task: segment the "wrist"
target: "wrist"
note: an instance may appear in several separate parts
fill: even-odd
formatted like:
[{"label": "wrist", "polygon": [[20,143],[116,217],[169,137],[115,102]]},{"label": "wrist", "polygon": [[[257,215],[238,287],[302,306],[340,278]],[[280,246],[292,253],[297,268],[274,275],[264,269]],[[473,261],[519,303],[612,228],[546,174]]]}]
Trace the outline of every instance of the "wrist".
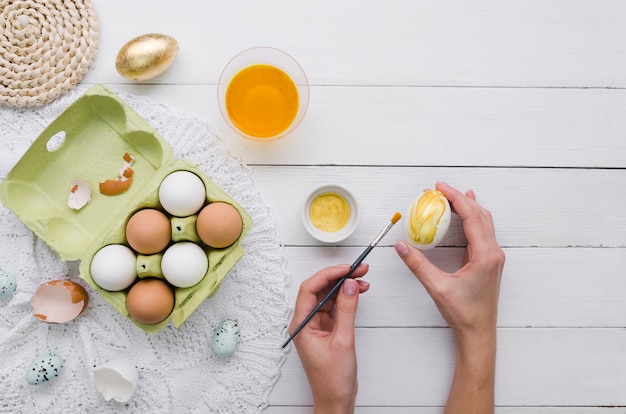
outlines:
[{"label": "wrist", "polygon": [[461,374],[472,378],[472,383],[479,387],[485,386],[492,387],[495,378],[496,352],[497,347],[496,332],[495,328],[492,330],[487,330],[479,332],[474,332],[470,334],[456,335],[456,368]]},{"label": "wrist", "polygon": [[465,331],[454,331],[457,353],[461,353],[461,356],[467,355],[488,354],[495,354],[497,341],[496,327],[481,330]]},{"label": "wrist", "polygon": [[315,401],[314,404],[314,414],[353,414],[354,412],[355,405],[354,401],[346,402],[347,401],[341,402],[331,402],[327,401],[323,402],[319,402]]}]

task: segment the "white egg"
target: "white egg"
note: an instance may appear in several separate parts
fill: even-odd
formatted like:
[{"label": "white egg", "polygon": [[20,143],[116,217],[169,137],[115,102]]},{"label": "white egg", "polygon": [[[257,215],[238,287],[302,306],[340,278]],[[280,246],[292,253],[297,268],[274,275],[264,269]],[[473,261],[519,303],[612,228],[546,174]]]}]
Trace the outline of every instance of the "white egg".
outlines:
[{"label": "white egg", "polygon": [[174,244],[167,249],[163,255],[161,263],[161,268],[164,278],[171,284],[177,287],[184,288],[192,286],[200,282],[204,277],[208,270],[208,257],[205,251],[197,244],[190,242],[180,242]]},{"label": "white egg", "polygon": [[124,245],[118,244],[112,244],[104,247],[99,250],[93,258],[91,264],[91,275],[95,283],[102,288],[109,291],[120,291],[126,289],[133,283],[137,276],[136,267],[136,258],[135,254],[131,249]]},{"label": "white egg", "polygon": [[405,220],[405,229],[407,238],[410,243],[421,250],[427,250],[432,248],[439,244],[449,229],[451,218],[451,209],[448,201],[444,195],[438,190],[427,190],[417,197],[412,203]]},{"label": "white egg", "polygon": [[206,200],[206,190],[203,181],[196,175],[188,171],[176,171],[165,177],[159,188],[159,200],[163,208],[169,213],[174,216],[181,217],[186,217],[197,213],[202,207]]},{"label": "white egg", "polygon": [[237,320],[226,319],[220,323],[214,332],[212,339],[212,348],[215,353],[216,354],[221,357],[227,357],[232,355],[236,350],[240,341],[241,331]]}]

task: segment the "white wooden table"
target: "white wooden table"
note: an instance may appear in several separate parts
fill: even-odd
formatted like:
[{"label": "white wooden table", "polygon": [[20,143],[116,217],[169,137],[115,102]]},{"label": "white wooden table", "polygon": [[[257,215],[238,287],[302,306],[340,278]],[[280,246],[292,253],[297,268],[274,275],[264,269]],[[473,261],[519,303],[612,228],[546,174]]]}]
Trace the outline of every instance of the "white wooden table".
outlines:
[{"label": "white wooden table", "polygon": [[[83,84],[104,83],[119,91],[145,95],[205,120],[254,171],[266,203],[271,207],[285,243],[292,280],[289,292],[292,302],[300,282],[320,268],[353,260],[397,209],[403,211],[416,194],[442,180],[463,190],[474,188],[479,201],[493,212],[499,241],[507,255],[500,302],[496,401],[498,414],[626,413],[626,76],[626,2],[619,0],[475,0],[471,2],[446,0],[311,0],[221,1],[109,0],[94,2],[100,23],[100,44],[93,70],[83,79]],[[451,378],[454,358],[452,335],[424,290],[398,259],[391,245],[403,235],[397,227],[369,257],[371,290],[361,299],[357,320],[360,387],[357,414],[413,413],[426,414],[442,412]],[[217,106],[216,83],[225,64],[238,52],[253,46],[272,46],[290,53],[302,64],[311,85],[310,109],[300,127],[289,137],[273,143],[255,143],[239,137],[223,122]],[[325,182],[345,186],[358,198],[362,223],[353,236],[337,246],[320,245],[305,232],[299,214],[308,193]],[[181,50],[172,68],[149,83],[132,83],[118,75],[113,64],[119,48],[134,36],[155,31],[177,38]],[[271,395],[268,414],[308,414],[312,400],[295,349],[291,351]],[[452,271],[460,262],[464,241],[458,220],[454,220],[445,244],[428,254],[433,261]]]}]

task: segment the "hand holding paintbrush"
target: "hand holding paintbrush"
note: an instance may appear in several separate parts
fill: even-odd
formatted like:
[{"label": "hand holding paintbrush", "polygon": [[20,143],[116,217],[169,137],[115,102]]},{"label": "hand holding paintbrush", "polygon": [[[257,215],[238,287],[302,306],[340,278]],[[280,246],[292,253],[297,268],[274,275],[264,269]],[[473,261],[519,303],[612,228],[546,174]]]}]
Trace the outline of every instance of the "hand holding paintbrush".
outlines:
[{"label": "hand holding paintbrush", "polygon": [[349,278],[370,252],[377,245],[393,226],[401,217],[400,213],[396,212],[390,221],[386,226],[355,261],[350,267],[349,271],[341,278],[336,283],[333,287],[295,330],[282,346],[282,348],[286,347],[293,339],[311,319],[338,290],[347,278]]}]

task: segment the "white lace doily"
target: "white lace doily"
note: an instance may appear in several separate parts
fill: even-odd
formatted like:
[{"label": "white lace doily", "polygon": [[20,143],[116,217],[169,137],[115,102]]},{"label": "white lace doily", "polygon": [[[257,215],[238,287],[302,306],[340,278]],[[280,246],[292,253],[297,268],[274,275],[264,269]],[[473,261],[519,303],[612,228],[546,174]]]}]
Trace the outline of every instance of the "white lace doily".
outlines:
[{"label": "white lace doily", "polygon": [[[241,244],[247,252],[225,279],[216,295],[205,301],[178,330],[169,325],[157,334],[147,334],[121,315],[78,277],[78,263],[64,263],[11,212],[4,205],[0,209],[0,267],[16,276],[18,280],[17,292],[11,299],[0,303],[0,413],[56,413],[79,412],[110,413],[258,413],[267,406],[270,391],[278,376],[286,355],[280,346],[285,339],[289,314],[286,290],[288,277],[283,246],[269,208],[264,204],[250,170],[227,150],[221,138],[212,133],[208,126],[193,117],[140,97],[122,95],[123,99],[165,137],[173,145],[175,158],[184,158],[199,165],[203,171],[235,199],[253,218],[254,226]],[[10,170],[46,126],[83,92],[82,87],[44,107],[33,109],[0,109],[0,179],[4,179]],[[66,278],[77,281],[91,294],[87,311],[72,322],[56,325],[46,324],[33,317],[30,298],[40,284],[49,280]],[[132,360],[139,370],[139,383],[129,403],[106,402],[96,389],[93,378],[93,367],[118,358]],[[26,369],[38,353],[54,350],[65,359],[65,371],[54,381],[40,385],[28,385],[24,378]],[[238,319],[243,336],[236,353],[230,359],[214,356],[211,347],[212,331],[226,318]]]}]

